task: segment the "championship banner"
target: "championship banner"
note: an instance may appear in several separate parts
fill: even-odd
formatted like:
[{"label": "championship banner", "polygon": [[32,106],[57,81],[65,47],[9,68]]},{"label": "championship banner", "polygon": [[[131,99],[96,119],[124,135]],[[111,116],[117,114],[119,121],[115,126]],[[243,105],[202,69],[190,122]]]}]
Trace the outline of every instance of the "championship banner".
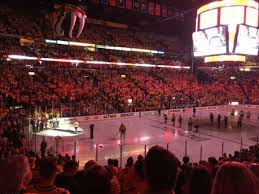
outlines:
[{"label": "championship banner", "polygon": [[155,15],[157,16],[161,16],[161,8],[160,4],[156,3],[155,6]]},{"label": "championship banner", "polygon": [[125,6],[125,0],[117,0],[117,7],[122,8],[126,7]]},{"label": "championship banner", "polygon": [[154,2],[148,2],[148,14],[150,15],[154,15]]},{"label": "championship banner", "polygon": [[173,11],[171,7],[168,7],[167,10],[167,16],[169,17],[173,15]]},{"label": "championship banner", "polygon": [[109,0],[109,5],[115,7],[116,5],[116,0]]},{"label": "championship banner", "polygon": [[133,0],[134,4],[133,2],[133,11],[135,12],[139,12],[140,6],[140,0]]},{"label": "championship banner", "polygon": [[132,10],[132,0],[126,0],[126,9],[131,10]]},{"label": "championship banner", "polygon": [[162,13],[162,17],[167,17],[167,5],[162,5],[161,7]]},{"label": "championship banner", "polygon": [[148,11],[147,6],[147,0],[140,0],[141,4],[140,2],[141,7],[140,5],[140,11],[141,13],[145,13],[145,15]]}]

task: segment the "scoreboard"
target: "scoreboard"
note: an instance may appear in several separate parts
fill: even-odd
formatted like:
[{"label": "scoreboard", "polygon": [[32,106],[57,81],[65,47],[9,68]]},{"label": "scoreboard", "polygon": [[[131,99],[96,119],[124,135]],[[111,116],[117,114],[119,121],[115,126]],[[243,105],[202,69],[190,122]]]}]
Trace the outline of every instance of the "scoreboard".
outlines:
[{"label": "scoreboard", "polygon": [[197,10],[196,25],[195,31],[192,36],[193,40],[193,53],[195,57],[205,57],[205,62],[210,62],[210,59],[214,59],[211,61],[224,61],[224,58],[231,62],[231,57],[235,61],[244,61],[246,55],[258,55],[259,37],[259,33],[258,29],[259,25],[259,18],[258,3],[251,0],[224,0],[222,1],[216,1],[203,6]]}]

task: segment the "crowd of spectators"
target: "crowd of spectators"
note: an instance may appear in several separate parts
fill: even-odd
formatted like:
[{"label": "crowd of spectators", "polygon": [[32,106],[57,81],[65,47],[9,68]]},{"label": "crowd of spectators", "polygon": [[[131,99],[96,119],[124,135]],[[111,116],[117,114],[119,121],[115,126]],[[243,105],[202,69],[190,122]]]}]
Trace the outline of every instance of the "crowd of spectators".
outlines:
[{"label": "crowd of spectators", "polygon": [[49,153],[40,157],[35,152],[28,152],[20,147],[8,154],[4,153],[2,156],[0,168],[1,172],[0,177],[0,193],[9,193],[70,194],[163,194],[245,194],[243,193],[255,194],[259,194],[259,167],[258,163],[259,159],[259,146],[256,145],[240,151],[236,151],[233,155],[224,155],[217,159],[214,157],[209,157],[207,161],[201,161],[198,163],[191,163],[189,157],[185,156],[182,162],[171,152],[159,146],[155,146],[149,149],[145,158],[140,154],[134,163],[133,157],[128,158],[125,167],[121,167],[117,159],[109,159],[106,166],[102,166],[93,160],[86,162],[82,170],[79,167],[79,163],[74,156],[62,155],[55,156]]},{"label": "crowd of spectators", "polygon": [[[134,48],[149,49],[166,51],[179,53],[183,51],[182,45],[177,37],[170,37],[150,32],[146,32],[142,30],[123,28],[116,28],[94,24],[90,22],[86,24],[82,34],[77,40],[77,41],[114,46],[120,46]],[[10,34],[14,35],[18,35],[27,38],[35,39],[52,38],[56,39],[61,37],[56,37],[50,27],[46,22],[44,18],[44,14],[40,14],[36,15],[32,13],[32,10],[27,9],[25,13],[23,10],[18,11],[4,5],[1,5],[0,14],[0,33]],[[47,10],[45,14],[47,14]]]},{"label": "crowd of spectators", "polygon": [[[230,75],[223,72],[224,78],[215,79],[211,82],[202,82],[189,72],[185,70],[153,69],[137,68],[121,68],[113,67],[84,69],[80,66],[74,67],[72,65],[65,67],[64,66],[58,67],[54,64],[42,67],[28,67],[15,65],[11,66],[6,63],[0,67],[1,93],[0,104],[1,110],[8,109],[12,106],[22,106],[26,109],[34,109],[40,106],[42,110],[46,109],[57,108],[62,112],[63,116],[87,115],[135,111],[153,110],[185,107],[219,105],[228,104],[232,101],[236,101],[240,103],[251,103],[256,104],[259,102],[258,98],[258,74],[254,73],[246,73],[246,76],[239,76],[237,72],[234,80],[232,80]],[[127,101],[132,98],[132,102]]]},{"label": "crowd of spectators", "polygon": [[[227,104],[232,101],[237,101],[241,103],[259,103],[259,83],[258,72],[220,71],[210,72],[197,77],[185,70],[180,70],[153,68],[122,67],[78,64],[69,64],[28,61],[7,61],[5,55],[14,54],[39,57],[70,58],[136,63],[145,63],[169,65],[180,64],[170,56],[163,56],[110,51],[87,52],[83,49],[63,46],[47,46],[43,44],[21,45],[17,39],[3,37],[0,44],[0,157],[0,193],[81,194],[224,194],[259,194],[259,146],[255,145],[229,155],[225,154],[218,159],[211,157],[198,163],[190,163],[188,156],[184,157],[182,164],[173,153],[159,146],[155,146],[150,149],[145,157],[140,155],[135,162],[130,156],[125,167],[119,167],[118,159],[109,159],[106,166],[102,166],[93,160],[86,162],[83,169],[79,169],[79,163],[74,156],[55,156],[51,153],[38,154],[27,150],[28,144],[24,135],[26,128],[29,124],[28,117],[33,117],[36,111],[44,112],[53,111],[62,116],[88,115],[110,113],[154,110],[185,107],[217,105]],[[166,37],[153,34],[125,29],[117,29],[89,24],[78,41],[119,46],[164,50],[172,52],[182,49],[177,40],[171,41]],[[0,12],[0,33],[34,38],[54,38],[49,31],[44,30],[37,19],[28,18],[5,7]]]}]

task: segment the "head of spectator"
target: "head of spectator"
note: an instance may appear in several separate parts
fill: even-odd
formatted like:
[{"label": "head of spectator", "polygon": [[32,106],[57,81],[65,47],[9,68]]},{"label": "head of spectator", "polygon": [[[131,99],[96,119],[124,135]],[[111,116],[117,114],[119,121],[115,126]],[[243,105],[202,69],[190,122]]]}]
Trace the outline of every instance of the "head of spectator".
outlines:
[{"label": "head of spectator", "polygon": [[74,175],[76,174],[78,168],[78,164],[77,162],[73,160],[68,160],[70,161],[66,161],[64,165],[64,174],[73,176]]},{"label": "head of spectator", "polygon": [[258,179],[259,181],[259,164],[255,164],[255,163],[251,165],[250,168],[251,170],[255,175]]},{"label": "head of spectator", "polygon": [[177,159],[174,154],[173,154],[167,150],[159,146],[155,146],[150,149],[149,150],[145,159],[145,177],[147,181],[149,188],[150,192],[172,192],[173,189],[175,184],[177,173]]},{"label": "head of spectator", "polygon": [[17,193],[25,189],[28,185],[32,177],[32,175],[27,157],[23,155],[15,155],[8,158],[9,159],[0,160],[0,193]]},{"label": "head of spectator", "polygon": [[188,156],[184,156],[183,159],[183,160],[184,165],[187,165],[188,164],[190,160]]},{"label": "head of spectator", "polygon": [[134,162],[133,157],[129,157],[127,160],[126,167],[130,168],[131,167],[133,166]]},{"label": "head of spectator", "polygon": [[138,179],[144,180],[144,160],[137,160],[134,165],[134,169],[135,173],[136,174]]},{"label": "head of spectator", "polygon": [[119,163],[118,159],[114,159],[113,164],[113,166],[118,168],[119,167]]},{"label": "head of spectator", "polygon": [[108,160],[108,166],[113,166],[114,160],[110,158]]},{"label": "head of spectator", "polygon": [[110,175],[107,170],[103,167],[99,165],[96,165],[86,171],[82,178],[82,182],[80,184],[80,193],[83,194],[94,194],[92,193],[99,194],[111,194],[110,177]]},{"label": "head of spectator", "polygon": [[208,160],[208,167],[211,174],[213,178],[215,177],[217,172],[218,166],[217,167],[218,163],[218,162],[216,158],[214,157],[209,157]]},{"label": "head of spectator", "polygon": [[183,193],[190,194],[210,194],[212,179],[210,174],[206,167],[194,167],[191,172],[189,179],[185,185],[183,190],[185,190],[185,192]]},{"label": "head of spectator", "polygon": [[206,167],[208,167],[208,162],[203,160],[201,160],[200,162],[199,160],[199,165]]},{"label": "head of spectator", "polygon": [[66,160],[70,160],[72,158],[67,154],[65,154],[65,158]]},{"label": "head of spectator", "polygon": [[218,171],[214,180],[211,194],[243,194],[247,193],[252,194],[258,194],[259,192],[259,185],[258,181],[256,177],[245,165],[238,162],[227,162],[221,166]]},{"label": "head of spectator", "polygon": [[46,157],[48,158],[45,158],[41,160],[40,159],[39,166],[40,170],[39,168],[40,179],[42,181],[47,181],[51,183],[53,183],[55,179],[57,170],[57,160],[55,158],[51,157]]},{"label": "head of spectator", "polygon": [[89,161],[85,163],[84,170],[85,171],[93,167],[93,166],[97,165],[97,162],[94,160],[89,160]]},{"label": "head of spectator", "polygon": [[79,184],[82,183],[83,179],[83,177],[86,171],[90,169],[94,166],[98,164],[97,163],[95,160],[90,160],[86,162],[84,166],[84,169],[80,171],[77,172],[75,176],[74,176],[76,180]]},{"label": "head of spectator", "polygon": [[54,183],[56,177],[57,171],[57,162],[56,158],[52,157],[45,157],[39,161],[39,172],[40,178],[39,183],[35,185],[31,185],[26,191],[28,193],[42,193],[46,192],[46,190],[50,193],[62,193],[66,194],[70,193],[66,190],[62,188],[56,187]]},{"label": "head of spectator", "polygon": [[103,167],[107,170],[110,181],[111,180],[113,176],[112,167],[110,166],[105,166]]},{"label": "head of spectator", "polygon": [[209,165],[212,166],[216,166],[218,163],[217,159],[214,157],[209,157],[208,160]]},{"label": "head of spectator", "polygon": [[139,155],[138,156],[137,161],[141,161],[145,159],[144,158],[141,154]]}]

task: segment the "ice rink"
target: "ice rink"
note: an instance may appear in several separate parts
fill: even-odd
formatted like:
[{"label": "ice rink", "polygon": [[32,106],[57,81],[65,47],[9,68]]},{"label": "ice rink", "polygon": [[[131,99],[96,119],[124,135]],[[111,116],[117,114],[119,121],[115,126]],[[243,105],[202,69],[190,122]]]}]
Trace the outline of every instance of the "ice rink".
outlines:
[{"label": "ice rink", "polygon": [[[107,159],[112,158],[117,158],[120,162],[120,153],[122,157],[122,166],[129,155],[136,158],[138,154],[144,155],[152,145],[160,145],[171,150],[181,161],[184,154],[188,155],[193,162],[198,162],[200,159],[205,160],[211,156],[220,157],[222,153],[233,154],[233,151],[240,150],[241,146],[245,148],[256,143],[259,135],[258,129],[259,125],[258,112],[251,112],[251,119],[243,118],[243,125],[241,129],[237,129],[237,120],[238,116],[230,116],[230,110],[220,109],[214,112],[214,125],[211,125],[209,119],[209,111],[197,111],[194,119],[199,118],[200,128],[198,133],[191,131],[187,131],[188,126],[187,122],[192,113],[181,113],[183,120],[183,125],[179,129],[178,117],[179,113],[176,113],[177,118],[175,128],[171,121],[172,114],[168,114],[168,120],[166,125],[163,116],[149,116],[141,117],[98,121],[92,122],[95,124],[94,139],[89,139],[89,128],[90,122],[84,122],[80,123],[80,133],[76,134],[64,131],[54,131],[52,130],[44,131],[37,135],[37,150],[41,149],[39,145],[42,140],[43,134],[48,144],[48,149],[54,153],[68,154],[72,155],[76,153],[76,157],[80,162],[81,167],[87,161],[91,159],[96,159],[102,164],[106,164]],[[125,123],[127,130],[125,139],[120,146],[120,139],[118,131],[121,123]],[[229,123],[227,128],[224,127],[223,120],[223,115],[228,115]],[[217,115],[219,112],[222,116],[220,129],[217,126]],[[74,130],[72,123],[63,127],[66,129]],[[63,136],[58,142],[56,146],[55,136]],[[33,136],[32,144],[36,142]],[[58,149],[56,153],[56,148]]]}]

